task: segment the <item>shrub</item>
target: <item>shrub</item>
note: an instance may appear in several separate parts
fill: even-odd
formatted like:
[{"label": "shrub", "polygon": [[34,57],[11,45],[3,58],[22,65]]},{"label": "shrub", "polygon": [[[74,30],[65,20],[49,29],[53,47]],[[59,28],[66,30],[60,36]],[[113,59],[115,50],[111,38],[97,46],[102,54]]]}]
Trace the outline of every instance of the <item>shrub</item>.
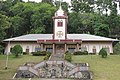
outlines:
[{"label": "shrub", "polygon": [[43,56],[45,56],[47,53],[47,51],[42,51],[41,54]]},{"label": "shrub", "polygon": [[72,60],[72,56],[70,52],[69,54],[68,50],[66,53],[65,51],[65,60],[69,61],[70,63]]},{"label": "shrub", "polygon": [[107,51],[103,48],[102,48],[99,53],[100,56],[101,54],[102,58],[106,58],[107,56]]},{"label": "shrub", "polygon": [[97,53],[88,53],[91,55],[95,55]]},{"label": "shrub", "polygon": [[23,55],[29,54],[27,52],[23,52]]},{"label": "shrub", "polygon": [[0,54],[3,53],[4,49],[4,47],[0,45]]},{"label": "shrub", "polygon": [[23,51],[23,50],[21,46],[19,45],[15,45],[12,50],[12,53],[15,54],[16,58],[17,57],[24,52]]},{"label": "shrub", "polygon": [[88,51],[83,51],[85,52],[79,51],[77,51],[72,54],[77,55],[88,55]]},{"label": "shrub", "polygon": [[46,57],[45,55],[44,60],[48,60],[52,53],[50,52],[45,51],[46,53]]},{"label": "shrub", "polygon": [[88,51],[84,51],[83,53],[84,55],[88,55]]},{"label": "shrub", "polygon": [[120,54],[120,43],[118,43],[114,46],[113,51],[113,53],[116,54]]},{"label": "shrub", "polygon": [[40,56],[41,52],[39,51],[35,52],[32,52],[32,55],[35,56]]}]

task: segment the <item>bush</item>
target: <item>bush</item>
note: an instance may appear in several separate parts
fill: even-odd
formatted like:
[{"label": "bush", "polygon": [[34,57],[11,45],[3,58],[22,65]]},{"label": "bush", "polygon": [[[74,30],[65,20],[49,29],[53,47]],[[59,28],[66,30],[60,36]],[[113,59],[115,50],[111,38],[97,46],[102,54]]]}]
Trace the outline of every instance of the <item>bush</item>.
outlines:
[{"label": "bush", "polygon": [[41,54],[43,56],[45,56],[47,53],[47,51],[42,51]]},{"label": "bush", "polygon": [[88,55],[88,51],[84,51],[83,53],[84,55]]},{"label": "bush", "polygon": [[35,56],[40,56],[41,52],[39,51],[35,52],[32,52],[32,55]]},{"label": "bush", "polygon": [[0,54],[3,53],[4,49],[4,47],[0,45]]},{"label": "bush", "polygon": [[12,53],[15,54],[16,58],[17,57],[24,52],[23,51],[23,50],[21,46],[19,45],[15,45],[12,50]]},{"label": "bush", "polygon": [[69,54],[68,50],[66,53],[65,51],[65,60],[69,61],[70,63],[72,60],[72,56],[70,52]]},{"label": "bush", "polygon": [[88,51],[83,51],[85,52],[79,51],[77,51],[72,54],[77,55],[88,55]]},{"label": "bush", "polygon": [[38,51],[36,52],[32,52],[32,55],[35,56],[44,56],[49,52],[45,51]]},{"label": "bush", "polygon": [[114,46],[113,51],[113,53],[116,54],[120,54],[120,43],[118,43]]},{"label": "bush", "polygon": [[44,60],[48,60],[52,53],[51,52],[47,52],[46,50],[46,57],[45,55]]},{"label": "bush", "polygon": [[23,55],[27,55],[28,53],[27,52],[23,52]]},{"label": "bush", "polygon": [[103,48],[102,48],[99,53],[100,56],[101,54],[102,58],[106,58],[107,56],[107,51]]},{"label": "bush", "polygon": [[96,55],[96,53],[88,53],[91,55]]}]

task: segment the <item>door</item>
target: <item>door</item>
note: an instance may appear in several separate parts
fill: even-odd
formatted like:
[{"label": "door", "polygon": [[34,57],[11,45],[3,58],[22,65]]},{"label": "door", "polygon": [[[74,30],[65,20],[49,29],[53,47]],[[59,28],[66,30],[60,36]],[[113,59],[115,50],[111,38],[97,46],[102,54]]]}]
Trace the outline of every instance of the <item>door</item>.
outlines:
[{"label": "door", "polygon": [[63,45],[59,44],[61,45],[56,45],[56,53],[64,53],[65,51],[64,47],[65,49],[64,45]]}]

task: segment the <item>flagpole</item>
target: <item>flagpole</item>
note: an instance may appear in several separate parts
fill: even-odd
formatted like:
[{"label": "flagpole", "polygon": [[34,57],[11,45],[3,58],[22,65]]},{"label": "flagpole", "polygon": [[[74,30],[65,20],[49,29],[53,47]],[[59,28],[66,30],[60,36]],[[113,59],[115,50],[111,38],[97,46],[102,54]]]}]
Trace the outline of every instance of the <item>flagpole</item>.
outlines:
[{"label": "flagpole", "polygon": [[6,56],[7,56],[6,59],[6,64],[5,69],[8,69],[8,58],[9,52],[8,54],[10,46],[10,40],[8,43],[8,50]]}]

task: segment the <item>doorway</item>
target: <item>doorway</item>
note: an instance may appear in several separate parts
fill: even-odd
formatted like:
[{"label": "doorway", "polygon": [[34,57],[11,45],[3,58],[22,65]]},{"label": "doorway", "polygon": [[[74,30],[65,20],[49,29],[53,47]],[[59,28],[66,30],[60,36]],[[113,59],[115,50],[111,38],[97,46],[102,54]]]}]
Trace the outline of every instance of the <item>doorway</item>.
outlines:
[{"label": "doorway", "polygon": [[56,50],[55,48],[56,52],[57,53],[64,53],[65,52],[65,48],[64,45],[59,44],[61,45],[56,45]]}]

